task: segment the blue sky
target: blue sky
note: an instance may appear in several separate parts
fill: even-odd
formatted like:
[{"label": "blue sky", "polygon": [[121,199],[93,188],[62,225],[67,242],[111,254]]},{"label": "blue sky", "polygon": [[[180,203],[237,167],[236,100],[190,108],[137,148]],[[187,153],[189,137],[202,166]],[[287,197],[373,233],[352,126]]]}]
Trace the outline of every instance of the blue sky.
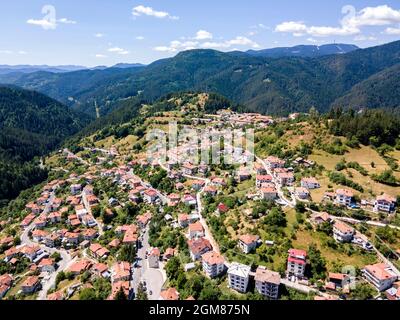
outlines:
[{"label": "blue sky", "polygon": [[132,62],[149,63],[158,59],[175,55],[179,51],[196,48],[211,48],[223,51],[257,49],[304,44],[320,44],[336,42],[353,43],[361,47],[367,47],[400,39],[400,2],[396,0],[385,1],[373,0],[345,0],[325,1],[305,0],[301,1],[287,0],[272,1],[264,0],[201,0],[153,0],[149,1],[123,0],[51,0],[47,1],[35,0],[1,0],[0,5],[0,64],[76,64],[88,66],[103,65],[112,65],[119,62]]}]

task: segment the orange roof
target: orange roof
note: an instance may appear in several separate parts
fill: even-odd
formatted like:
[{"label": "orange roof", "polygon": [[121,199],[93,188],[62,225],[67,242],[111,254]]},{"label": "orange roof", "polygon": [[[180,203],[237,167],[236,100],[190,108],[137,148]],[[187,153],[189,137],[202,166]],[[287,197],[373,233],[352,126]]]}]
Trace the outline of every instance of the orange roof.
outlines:
[{"label": "orange roof", "polygon": [[92,262],[88,260],[83,260],[76,262],[69,267],[68,269],[70,272],[77,273],[81,273],[84,271],[88,270],[92,264]]},{"label": "orange roof", "polygon": [[189,225],[189,232],[204,232],[204,229],[202,224],[199,221],[195,223]]},{"label": "orange roof", "polygon": [[259,240],[259,236],[253,235],[252,235],[246,234],[248,235],[244,235],[239,238],[239,240],[247,245],[253,244],[253,243],[258,241]]},{"label": "orange roof", "polygon": [[377,197],[377,200],[380,201],[385,201],[391,203],[396,203],[396,198],[391,196],[387,194],[383,194],[383,195]]},{"label": "orange roof", "polygon": [[166,290],[163,290],[160,294],[160,295],[163,299],[164,300],[175,301],[179,300],[179,295],[180,295],[178,291],[174,288],[170,288]]},{"label": "orange roof", "polygon": [[369,265],[368,265],[364,268],[371,274],[372,274],[378,279],[382,281],[388,279],[396,277],[397,279],[396,275],[393,274],[388,271],[389,269],[390,271],[390,267],[384,263],[379,263],[381,264]]},{"label": "orange roof", "polygon": [[279,273],[271,271],[261,267],[260,267],[256,269],[255,281],[257,281],[265,283],[270,283],[274,284],[279,285],[280,283],[281,278]]},{"label": "orange roof", "polygon": [[349,197],[353,197],[354,195],[354,194],[351,190],[345,189],[338,189],[336,192],[337,196],[338,195]]},{"label": "orange roof", "polygon": [[350,227],[346,224],[340,221],[336,221],[334,227],[336,229],[343,233],[351,233],[355,231],[352,227]]},{"label": "orange roof", "polygon": [[225,262],[225,258],[224,260],[223,256],[218,253],[213,251],[209,251],[202,256],[202,260],[208,264],[209,265],[217,265],[224,264]]},{"label": "orange roof", "polygon": [[23,282],[22,286],[25,287],[31,287],[37,285],[40,281],[39,277],[35,276],[31,276],[29,277]]}]

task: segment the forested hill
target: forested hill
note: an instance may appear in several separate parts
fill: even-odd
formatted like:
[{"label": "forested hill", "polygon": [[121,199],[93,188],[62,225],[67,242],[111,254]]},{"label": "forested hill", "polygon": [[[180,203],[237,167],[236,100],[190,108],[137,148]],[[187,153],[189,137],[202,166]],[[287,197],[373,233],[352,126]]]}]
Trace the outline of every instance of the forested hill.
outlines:
[{"label": "forested hill", "polygon": [[[245,105],[255,111],[266,113],[283,114],[300,111],[308,111],[313,105],[322,113],[342,102],[344,107],[360,108],[365,107],[398,107],[400,103],[398,95],[386,95],[387,88],[395,86],[398,82],[397,72],[391,72],[400,62],[400,41],[380,46],[357,50],[343,54],[337,54],[311,58],[305,57],[290,57],[270,58],[253,56],[249,54],[233,52],[227,53],[211,50],[195,50],[178,53],[175,57],[157,61],[147,66],[132,68],[112,68],[104,70],[88,70],[59,74],[44,72],[28,74],[11,74],[0,77],[0,82],[14,84],[44,93],[76,109],[95,116],[94,102],[97,102],[102,115],[107,114],[119,107],[125,100],[133,97],[153,101],[169,93],[191,90],[219,93],[234,101]],[[380,86],[375,82],[384,80],[385,86]],[[365,89],[371,87],[375,90]]]},{"label": "forested hill", "polygon": [[0,87],[0,200],[10,199],[18,195],[19,191],[39,182],[45,177],[46,173],[30,162],[34,157],[44,155],[58,146],[67,137],[81,130],[89,121],[89,117],[85,115],[76,113],[60,103],[42,94],[13,87]]}]

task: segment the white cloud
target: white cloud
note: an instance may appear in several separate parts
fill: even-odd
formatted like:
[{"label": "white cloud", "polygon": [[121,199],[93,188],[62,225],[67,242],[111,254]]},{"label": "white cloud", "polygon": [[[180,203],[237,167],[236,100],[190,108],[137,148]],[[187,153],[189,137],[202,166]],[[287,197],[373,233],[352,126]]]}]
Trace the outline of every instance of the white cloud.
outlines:
[{"label": "white cloud", "polygon": [[196,35],[195,39],[198,40],[204,40],[211,39],[213,38],[213,34],[205,30],[199,30],[196,34]]},{"label": "white cloud", "polygon": [[28,21],[27,19],[27,24],[35,25],[36,26],[40,26],[45,30],[53,30],[57,28],[57,24],[55,20],[54,21],[46,19],[34,20],[36,19],[29,19]]},{"label": "white cloud", "polygon": [[385,34],[392,35],[400,35],[400,28],[393,28],[389,27],[391,28],[386,28],[384,32]]},{"label": "white cloud", "polygon": [[[184,50],[189,50],[202,48],[203,49],[232,49],[232,47],[241,46],[245,46],[255,48],[261,47],[255,42],[247,38],[242,36],[238,36],[233,39],[225,41],[197,41],[198,33],[195,38],[191,38],[194,40],[185,41],[181,41],[177,40],[171,41],[168,46],[158,46],[153,49],[156,51],[173,53]],[[187,38],[181,37],[182,40]]]},{"label": "white cloud", "polygon": [[0,54],[11,54],[14,53],[10,50],[0,50]]},{"label": "white cloud", "polygon": [[102,54],[96,54],[95,57],[98,58],[107,58],[107,56]]},{"label": "white cloud", "polygon": [[18,54],[22,55],[26,55],[29,53],[25,52],[27,51],[22,50],[18,51]]},{"label": "white cloud", "polygon": [[109,48],[108,51],[114,53],[121,55],[125,55],[129,54],[129,51],[126,50],[118,47],[112,47],[114,48]]},{"label": "white cloud", "polygon": [[[316,37],[339,36],[347,36],[356,35],[361,33],[361,27],[368,26],[377,26],[390,25],[396,23],[400,23],[400,10],[396,10],[386,5],[383,5],[375,7],[366,7],[357,12],[353,6],[344,6],[341,13],[345,14],[344,18],[340,21],[340,26],[335,27],[329,26],[308,26],[303,22],[290,21],[279,24],[275,27],[275,32],[288,33],[292,33],[293,36],[299,36],[310,35]],[[392,30],[391,30],[388,32],[397,32]]]},{"label": "white cloud", "polygon": [[388,25],[396,23],[400,23],[400,10],[396,10],[392,8],[387,5],[383,5],[375,7],[367,7],[363,9],[346,19],[344,19],[345,24],[352,27],[373,26],[379,26]]},{"label": "white cloud", "polygon": [[377,38],[373,36],[359,35],[353,38],[355,39],[352,40],[360,42],[363,41],[374,41],[378,40]]},{"label": "white cloud", "polygon": [[260,47],[257,43],[250,39],[242,36],[239,36],[234,39],[228,41],[229,46],[237,45],[244,46],[250,46],[254,48],[258,48]]},{"label": "white cloud", "polygon": [[77,24],[77,22],[73,20],[70,20],[66,18],[62,18],[57,21],[64,24]]},{"label": "white cloud", "polygon": [[288,22],[284,22],[276,26],[275,31],[277,32],[288,33],[292,33],[295,35],[301,35],[306,34],[307,30],[307,26],[302,22],[290,21]]},{"label": "white cloud", "polygon": [[179,18],[180,17],[172,16],[167,12],[161,11],[157,11],[155,10],[151,7],[146,7],[142,5],[140,5],[138,6],[133,8],[132,11],[133,16],[135,16],[135,17],[144,15],[159,18],[161,19],[166,18],[174,20],[178,20]]},{"label": "white cloud", "polygon": [[143,36],[138,36],[137,35],[136,40],[140,40],[140,41],[145,39],[145,37]]},{"label": "white cloud", "polygon": [[102,33],[96,33],[94,36],[97,38],[103,38],[105,35]]}]

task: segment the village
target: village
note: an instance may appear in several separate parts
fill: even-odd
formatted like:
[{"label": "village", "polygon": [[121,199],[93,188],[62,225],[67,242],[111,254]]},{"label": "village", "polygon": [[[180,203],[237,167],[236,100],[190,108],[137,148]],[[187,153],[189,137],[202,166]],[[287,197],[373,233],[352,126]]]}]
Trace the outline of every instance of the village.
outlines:
[{"label": "village", "polygon": [[[163,300],[196,299],[200,296],[182,295],[172,265],[178,263],[189,278],[198,273],[219,284],[217,289],[231,297],[243,298],[249,292],[267,299],[280,299],[283,287],[320,300],[348,299],[361,282],[373,290],[375,299],[400,300],[400,272],[396,264],[400,257],[400,247],[389,255],[376,246],[367,227],[400,230],[400,228],[377,218],[358,220],[348,213],[364,210],[371,217],[396,215],[397,205],[396,194],[381,193],[374,198],[361,198],[349,188],[339,187],[334,190],[324,190],[318,178],[313,175],[299,177],[299,172],[308,172],[318,164],[304,156],[288,159],[273,156],[261,157],[242,148],[224,147],[233,150],[234,165],[185,162],[180,160],[196,151],[192,143],[184,142],[168,153],[166,162],[161,162],[159,154],[155,153],[151,162],[142,154],[121,154],[117,146],[103,147],[84,146],[78,154],[66,149],[58,151],[57,174],[61,177],[45,184],[36,198],[25,204],[24,215],[12,236],[1,233],[0,244],[4,250],[0,256],[9,271],[0,277],[0,298],[19,297],[53,300],[78,299],[84,292],[97,295],[98,299],[138,299]],[[305,226],[303,232],[319,232],[326,229],[327,241],[332,248],[342,247],[370,259],[371,263],[362,265],[358,271],[345,267],[328,269],[324,280],[320,281],[315,266],[318,262],[314,248],[291,246],[281,243],[287,223],[280,223],[285,213],[294,215]],[[201,124],[216,130],[223,128],[242,128],[252,124],[260,132],[274,123],[295,120],[299,115],[292,115],[287,119],[275,119],[257,114],[238,114],[227,110],[214,115],[205,115],[201,118],[193,118],[193,126]],[[315,192],[323,192],[318,207],[313,206]],[[273,261],[262,263],[260,256],[280,256]],[[60,164],[71,164],[73,170],[60,168]],[[104,287],[110,287],[108,296],[101,296]],[[1,221],[3,231],[11,221]],[[331,212],[321,211],[321,207],[329,207]],[[342,214],[331,214],[338,209]],[[254,159],[253,165],[249,166],[250,159]],[[277,238],[268,238],[275,233]]]}]

